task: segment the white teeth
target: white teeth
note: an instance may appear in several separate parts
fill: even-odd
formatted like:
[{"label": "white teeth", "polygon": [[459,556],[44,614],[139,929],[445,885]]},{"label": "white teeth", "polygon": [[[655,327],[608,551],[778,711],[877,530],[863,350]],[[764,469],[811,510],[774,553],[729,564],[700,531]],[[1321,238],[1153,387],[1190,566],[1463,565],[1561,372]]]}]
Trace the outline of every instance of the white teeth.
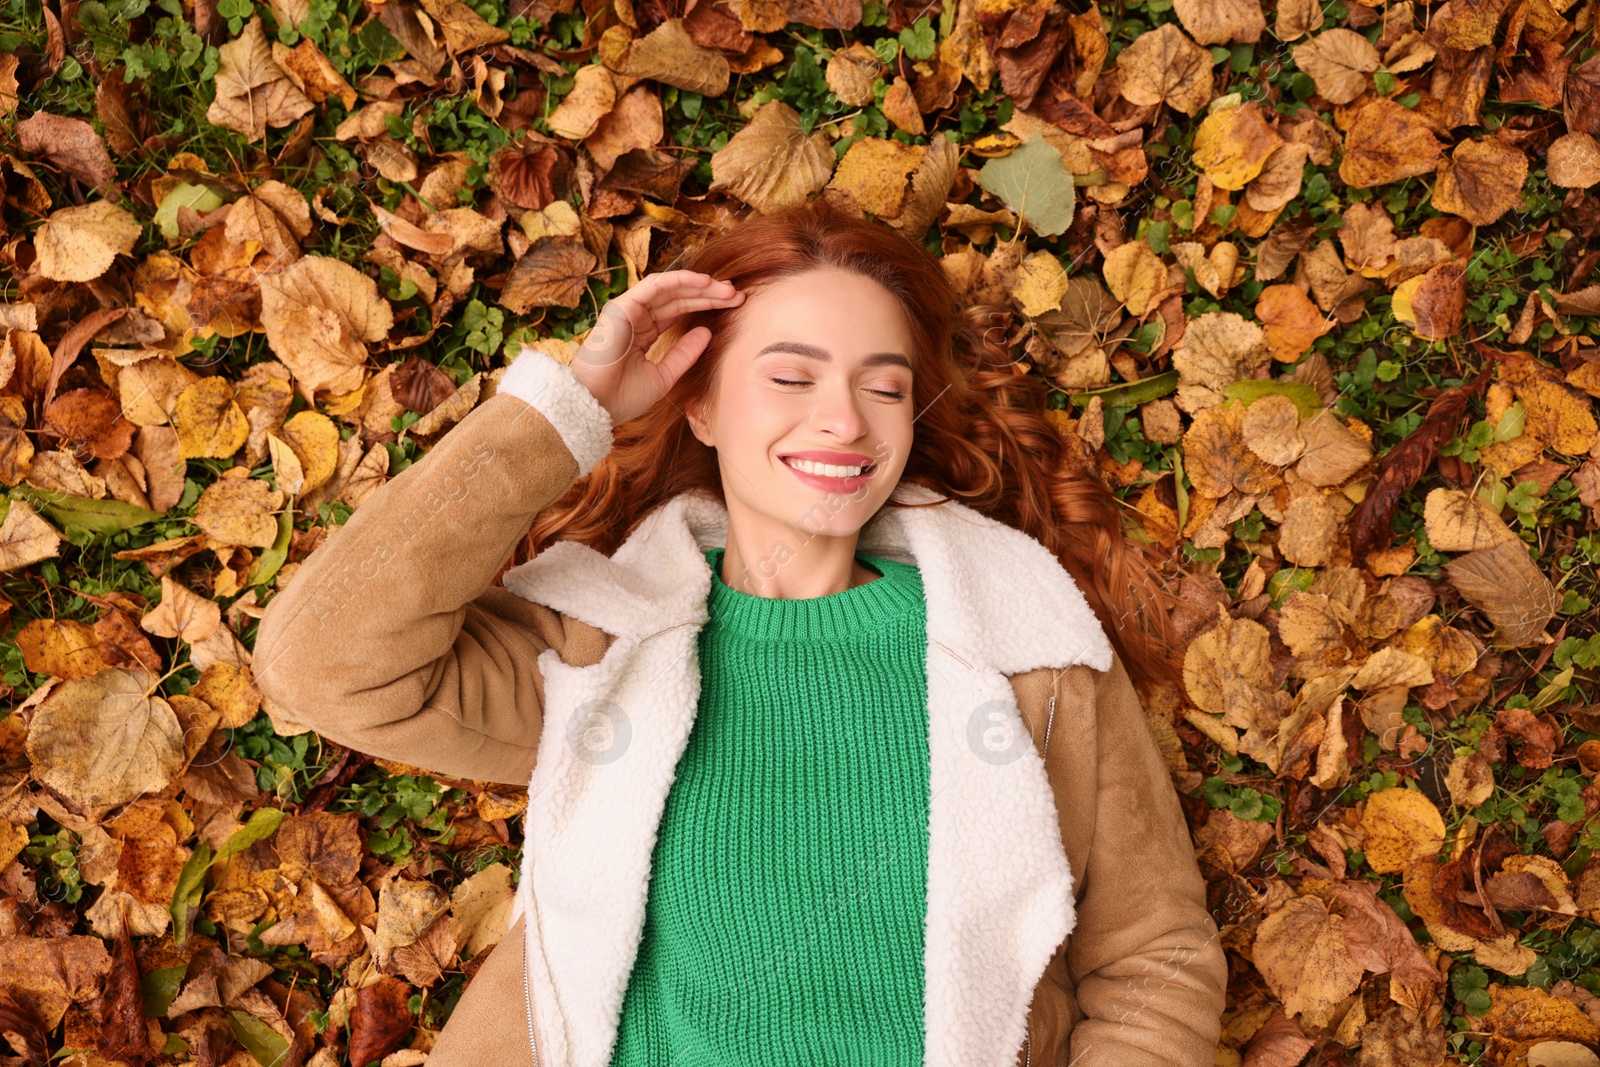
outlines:
[{"label": "white teeth", "polygon": [[862,473],[866,468],[862,466],[839,466],[816,463],[810,461],[791,458],[784,458],[785,462],[796,469],[804,472],[827,477],[853,477]]}]

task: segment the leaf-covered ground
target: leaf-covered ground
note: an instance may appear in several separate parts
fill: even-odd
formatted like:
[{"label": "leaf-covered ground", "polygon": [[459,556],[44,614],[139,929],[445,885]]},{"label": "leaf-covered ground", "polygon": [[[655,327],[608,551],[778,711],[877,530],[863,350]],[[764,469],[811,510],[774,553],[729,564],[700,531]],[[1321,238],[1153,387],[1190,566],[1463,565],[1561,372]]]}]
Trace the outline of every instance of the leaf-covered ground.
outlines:
[{"label": "leaf-covered ground", "polygon": [[556,0],[265,0],[0,0],[0,508],[0,614],[8,714],[0,723],[0,1054],[5,1063],[417,1064],[507,919],[525,796],[375,761],[304,734],[280,735],[252,680],[249,651],[262,607],[327,533],[478,403],[525,340],[579,340],[605,300],[747,212],[826,196],[924,240],[968,299],[1009,306],[1012,350],[1048,382],[1057,425],[1092,448],[1140,536],[1184,567],[1178,621],[1190,640],[1183,691],[1150,693],[1149,710],[1188,814],[1232,971],[1220,1064],[1600,1064],[1600,634],[1600,433],[1599,63],[1593,0],[1149,0],[1114,4],[873,0]]}]

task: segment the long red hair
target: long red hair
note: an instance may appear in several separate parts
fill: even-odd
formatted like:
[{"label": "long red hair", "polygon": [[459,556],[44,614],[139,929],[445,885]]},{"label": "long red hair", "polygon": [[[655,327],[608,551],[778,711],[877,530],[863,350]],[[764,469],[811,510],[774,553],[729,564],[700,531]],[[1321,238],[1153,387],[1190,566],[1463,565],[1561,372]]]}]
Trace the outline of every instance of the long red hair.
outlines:
[{"label": "long red hair", "polygon": [[[981,304],[964,310],[938,259],[910,238],[870,219],[851,217],[820,197],[804,205],[747,219],[714,235],[672,266],[730,280],[743,291],[818,268],[844,269],[874,280],[901,301],[915,343],[913,399],[917,418],[913,448],[902,477],[1030,534],[1056,555],[1097,613],[1131,677],[1140,682],[1172,682],[1178,675],[1178,654],[1170,613],[1170,597],[1147,550],[1122,535],[1120,503],[1101,480],[1089,449],[1075,436],[1062,434],[1044,415],[1047,385],[1019,368],[1003,344],[1004,325],[1010,310]],[[652,510],[688,489],[725,501],[715,450],[696,439],[683,412],[688,400],[709,394],[734,307],[684,315],[653,347],[653,356],[697,324],[711,329],[709,346],[670,391],[666,402],[617,427],[613,449],[594,470],[541,512],[511,561],[518,564],[558,540],[578,540],[605,554],[612,554]],[[943,507],[944,500],[917,505],[888,502],[883,507]]]}]

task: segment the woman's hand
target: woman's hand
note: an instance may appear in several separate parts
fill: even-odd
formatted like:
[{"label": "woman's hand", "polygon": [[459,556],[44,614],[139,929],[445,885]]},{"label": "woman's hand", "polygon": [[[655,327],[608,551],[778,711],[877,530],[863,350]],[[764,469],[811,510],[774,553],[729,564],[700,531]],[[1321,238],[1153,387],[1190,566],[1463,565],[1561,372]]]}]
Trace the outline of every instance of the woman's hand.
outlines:
[{"label": "woman's hand", "polygon": [[578,378],[618,424],[642,415],[661,399],[698,358],[710,341],[712,331],[701,325],[685,333],[657,364],[646,358],[646,353],[662,332],[684,314],[709,308],[737,306],[745,297],[731,282],[690,270],[675,270],[649,275],[627,291],[608,301],[570,366]]}]

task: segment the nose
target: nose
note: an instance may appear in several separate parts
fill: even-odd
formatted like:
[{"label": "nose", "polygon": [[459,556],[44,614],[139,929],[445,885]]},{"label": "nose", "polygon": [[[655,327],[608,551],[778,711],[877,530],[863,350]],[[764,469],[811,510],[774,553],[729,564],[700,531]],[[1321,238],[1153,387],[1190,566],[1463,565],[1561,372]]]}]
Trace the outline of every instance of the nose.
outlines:
[{"label": "nose", "polygon": [[816,398],[808,416],[808,430],[829,433],[841,444],[849,444],[861,438],[866,431],[867,424],[858,407],[858,398],[849,384],[821,389],[814,394]]}]

